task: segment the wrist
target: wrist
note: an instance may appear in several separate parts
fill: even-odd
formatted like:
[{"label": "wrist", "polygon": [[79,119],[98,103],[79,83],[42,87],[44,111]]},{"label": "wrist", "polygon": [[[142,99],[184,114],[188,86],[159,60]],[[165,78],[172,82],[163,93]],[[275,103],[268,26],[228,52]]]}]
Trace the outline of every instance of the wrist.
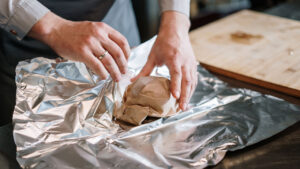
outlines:
[{"label": "wrist", "polygon": [[51,12],[48,12],[45,16],[40,19],[31,29],[28,35],[29,36],[36,39],[41,41],[47,44],[50,38],[52,33],[59,29],[64,22],[66,22],[66,20],[58,16]]},{"label": "wrist", "polygon": [[188,34],[190,26],[190,22],[189,18],[185,15],[178,12],[172,11],[164,11],[161,17],[161,21],[159,30],[159,34],[162,33],[166,32],[173,33],[178,33],[176,32],[184,33]]}]

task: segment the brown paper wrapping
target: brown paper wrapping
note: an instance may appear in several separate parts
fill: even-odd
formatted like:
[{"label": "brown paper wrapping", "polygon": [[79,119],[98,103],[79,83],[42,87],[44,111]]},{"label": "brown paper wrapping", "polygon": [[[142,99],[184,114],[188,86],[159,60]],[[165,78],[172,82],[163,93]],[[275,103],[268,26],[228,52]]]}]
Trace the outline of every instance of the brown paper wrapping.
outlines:
[{"label": "brown paper wrapping", "polygon": [[148,77],[142,77],[133,83],[128,86],[124,94],[121,109],[121,113],[115,115],[116,118],[129,123],[136,125],[140,125],[148,116],[153,117],[167,117],[173,115],[178,111],[178,107],[176,99],[172,95],[170,91],[170,80],[166,78],[162,77],[146,76]]}]

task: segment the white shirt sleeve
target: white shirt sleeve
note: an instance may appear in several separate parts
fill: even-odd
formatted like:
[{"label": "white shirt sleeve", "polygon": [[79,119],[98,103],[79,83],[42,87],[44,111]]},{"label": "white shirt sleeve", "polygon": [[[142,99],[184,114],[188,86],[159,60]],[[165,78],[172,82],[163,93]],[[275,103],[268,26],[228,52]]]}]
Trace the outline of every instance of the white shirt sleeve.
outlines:
[{"label": "white shirt sleeve", "polygon": [[189,17],[190,9],[190,0],[159,0],[159,4],[160,6],[161,12],[168,11],[168,10],[175,11],[182,13]]},{"label": "white shirt sleeve", "polygon": [[44,6],[39,2],[36,0],[0,0],[0,27],[16,36],[16,38],[20,40],[29,32],[33,25],[49,11],[49,9]]}]

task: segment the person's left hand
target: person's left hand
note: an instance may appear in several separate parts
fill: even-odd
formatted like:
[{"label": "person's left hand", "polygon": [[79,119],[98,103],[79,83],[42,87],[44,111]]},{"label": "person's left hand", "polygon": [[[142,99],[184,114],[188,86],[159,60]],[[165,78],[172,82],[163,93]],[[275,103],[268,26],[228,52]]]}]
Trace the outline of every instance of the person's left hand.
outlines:
[{"label": "person's left hand", "polygon": [[168,11],[163,13],[162,18],[160,29],[156,40],[152,48],[146,64],[138,75],[131,80],[134,81],[142,76],[148,76],[156,66],[161,66],[165,64],[169,69],[171,77],[171,90],[172,94],[175,98],[179,99],[179,105],[182,110],[186,110],[190,99],[194,91],[197,84],[197,64],[191,45],[188,34],[190,24],[188,19],[185,15],[175,12]]}]

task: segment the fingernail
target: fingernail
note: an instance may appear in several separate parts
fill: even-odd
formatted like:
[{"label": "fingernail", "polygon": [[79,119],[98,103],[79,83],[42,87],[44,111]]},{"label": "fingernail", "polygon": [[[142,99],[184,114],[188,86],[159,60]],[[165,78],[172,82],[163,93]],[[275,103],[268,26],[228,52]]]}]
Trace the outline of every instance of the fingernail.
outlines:
[{"label": "fingernail", "polygon": [[125,67],[124,74],[126,74],[128,70],[127,67],[126,69]]},{"label": "fingernail", "polygon": [[133,82],[134,82],[135,78],[131,78],[130,81]]},{"label": "fingernail", "polygon": [[119,82],[121,79],[121,77],[119,76],[114,80],[117,82]]},{"label": "fingernail", "polygon": [[187,110],[186,109],[187,104],[185,103],[183,103],[183,110]]},{"label": "fingernail", "polygon": [[175,93],[175,97],[178,99],[180,94],[177,90]]}]

